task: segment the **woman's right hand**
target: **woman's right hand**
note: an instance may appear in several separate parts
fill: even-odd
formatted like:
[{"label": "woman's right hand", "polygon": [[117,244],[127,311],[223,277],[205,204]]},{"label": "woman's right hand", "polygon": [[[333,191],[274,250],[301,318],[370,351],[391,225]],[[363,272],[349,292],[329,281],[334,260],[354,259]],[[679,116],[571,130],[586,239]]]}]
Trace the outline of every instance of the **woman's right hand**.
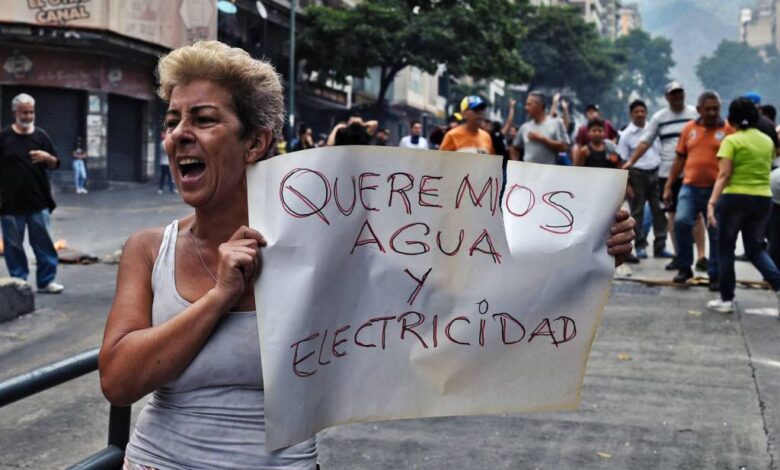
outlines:
[{"label": "woman's right hand", "polygon": [[218,249],[219,261],[217,272],[217,281],[215,289],[227,296],[233,304],[237,303],[248,287],[250,288],[259,275],[261,266],[261,259],[260,248],[266,246],[266,241],[259,232],[246,226],[242,226],[233,234],[227,242],[221,244]]}]

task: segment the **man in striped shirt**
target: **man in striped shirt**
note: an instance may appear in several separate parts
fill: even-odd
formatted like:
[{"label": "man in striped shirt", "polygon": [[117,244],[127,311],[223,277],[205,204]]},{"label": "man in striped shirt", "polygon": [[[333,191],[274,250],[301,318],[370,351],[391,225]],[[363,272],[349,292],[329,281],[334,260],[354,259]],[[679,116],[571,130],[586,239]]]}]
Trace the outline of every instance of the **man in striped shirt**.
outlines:
[{"label": "man in striped shirt", "polygon": [[[670,170],[676,156],[676,149],[681,131],[688,121],[698,118],[698,114],[695,107],[685,104],[685,92],[683,87],[679,82],[673,81],[666,85],[666,98],[668,107],[656,112],[649,122],[638,146],[629,160],[623,165],[623,169],[631,169],[636,163],[652,146],[656,138],[660,139],[661,144],[659,174],[659,194],[666,185]],[[673,196],[670,204],[666,205],[665,210],[667,214],[668,232],[671,236],[674,232],[674,219],[676,210],[677,196],[682,185],[682,178],[678,178],[678,181],[672,182]],[[655,250],[654,257],[671,257],[670,253],[665,250]],[[674,260],[666,269],[677,269]],[[701,240],[704,236],[702,226]]]}]

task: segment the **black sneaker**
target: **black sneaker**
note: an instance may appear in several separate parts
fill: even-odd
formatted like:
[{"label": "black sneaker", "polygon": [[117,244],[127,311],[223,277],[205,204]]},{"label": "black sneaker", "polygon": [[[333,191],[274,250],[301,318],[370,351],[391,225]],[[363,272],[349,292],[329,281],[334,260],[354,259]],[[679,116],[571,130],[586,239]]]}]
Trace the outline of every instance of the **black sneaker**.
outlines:
[{"label": "black sneaker", "polygon": [[693,271],[689,268],[680,268],[677,275],[675,275],[673,279],[673,283],[678,284],[685,284],[689,279],[693,278]]},{"label": "black sneaker", "polygon": [[636,256],[633,254],[629,254],[623,258],[625,263],[630,264],[636,264],[640,263],[640,259]]},{"label": "black sneaker", "polygon": [[678,270],[679,268],[676,258],[672,258],[672,260],[665,266],[665,270],[670,271]]},{"label": "black sneaker", "polygon": [[707,257],[701,257],[695,264],[695,270],[701,272],[706,272],[708,269],[708,261]]}]

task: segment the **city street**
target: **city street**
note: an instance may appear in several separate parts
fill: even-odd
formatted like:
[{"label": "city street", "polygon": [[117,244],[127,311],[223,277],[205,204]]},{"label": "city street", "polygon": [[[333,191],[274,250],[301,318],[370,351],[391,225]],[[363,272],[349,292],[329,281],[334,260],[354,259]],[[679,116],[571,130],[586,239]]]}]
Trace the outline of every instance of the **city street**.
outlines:
[{"label": "city street", "polygon": [[[675,469],[779,469],[780,463],[780,325],[775,309],[777,301],[770,291],[738,289],[739,312],[731,315],[707,312],[705,302],[714,296],[702,287],[679,289],[616,281],[590,356],[579,410],[571,412],[426,419],[339,426],[319,434],[320,461],[323,469]],[[0,380],[99,345],[114,289],[116,265],[101,263],[89,265],[61,265],[58,280],[67,287],[61,295],[36,295],[36,312],[0,325]],[[0,469],[31,468],[36,469],[63,468],[106,446],[109,405],[100,393],[97,372],[0,410]],[[59,206],[52,216],[54,238],[67,240],[68,246],[103,257],[119,249],[128,235],[141,227],[163,225],[189,211],[175,194],[158,195],[154,185],[132,184],[84,194],[54,194]],[[670,280],[673,273],[662,270],[666,260],[649,259],[631,267],[634,277]],[[758,274],[749,264],[737,262],[738,279],[758,280]],[[0,262],[0,277],[8,273]]]}]

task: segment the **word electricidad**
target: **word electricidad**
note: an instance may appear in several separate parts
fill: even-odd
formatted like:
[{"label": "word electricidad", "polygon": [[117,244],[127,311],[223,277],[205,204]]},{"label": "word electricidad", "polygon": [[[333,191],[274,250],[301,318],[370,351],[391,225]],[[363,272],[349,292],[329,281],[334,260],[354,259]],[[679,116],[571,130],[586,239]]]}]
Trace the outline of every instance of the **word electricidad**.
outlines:
[{"label": "word electricidad", "polygon": [[411,341],[418,344],[424,349],[436,349],[444,342],[464,347],[484,348],[488,342],[499,342],[506,347],[523,343],[531,343],[538,338],[546,336],[547,340],[537,339],[557,347],[574,339],[577,334],[576,323],[571,317],[561,315],[555,318],[546,317],[533,325],[533,330],[529,329],[514,315],[503,312],[488,314],[488,303],[486,299],[477,303],[479,311],[478,319],[463,315],[441,320],[439,315],[427,316],[421,312],[409,311],[396,315],[385,315],[370,319],[354,328],[350,324],[341,326],[329,333],[329,329],[313,333],[291,345],[291,369],[296,376],[304,378],[313,376],[319,369],[347,356],[350,352],[357,353],[371,349],[383,351],[389,348],[389,343]]}]

